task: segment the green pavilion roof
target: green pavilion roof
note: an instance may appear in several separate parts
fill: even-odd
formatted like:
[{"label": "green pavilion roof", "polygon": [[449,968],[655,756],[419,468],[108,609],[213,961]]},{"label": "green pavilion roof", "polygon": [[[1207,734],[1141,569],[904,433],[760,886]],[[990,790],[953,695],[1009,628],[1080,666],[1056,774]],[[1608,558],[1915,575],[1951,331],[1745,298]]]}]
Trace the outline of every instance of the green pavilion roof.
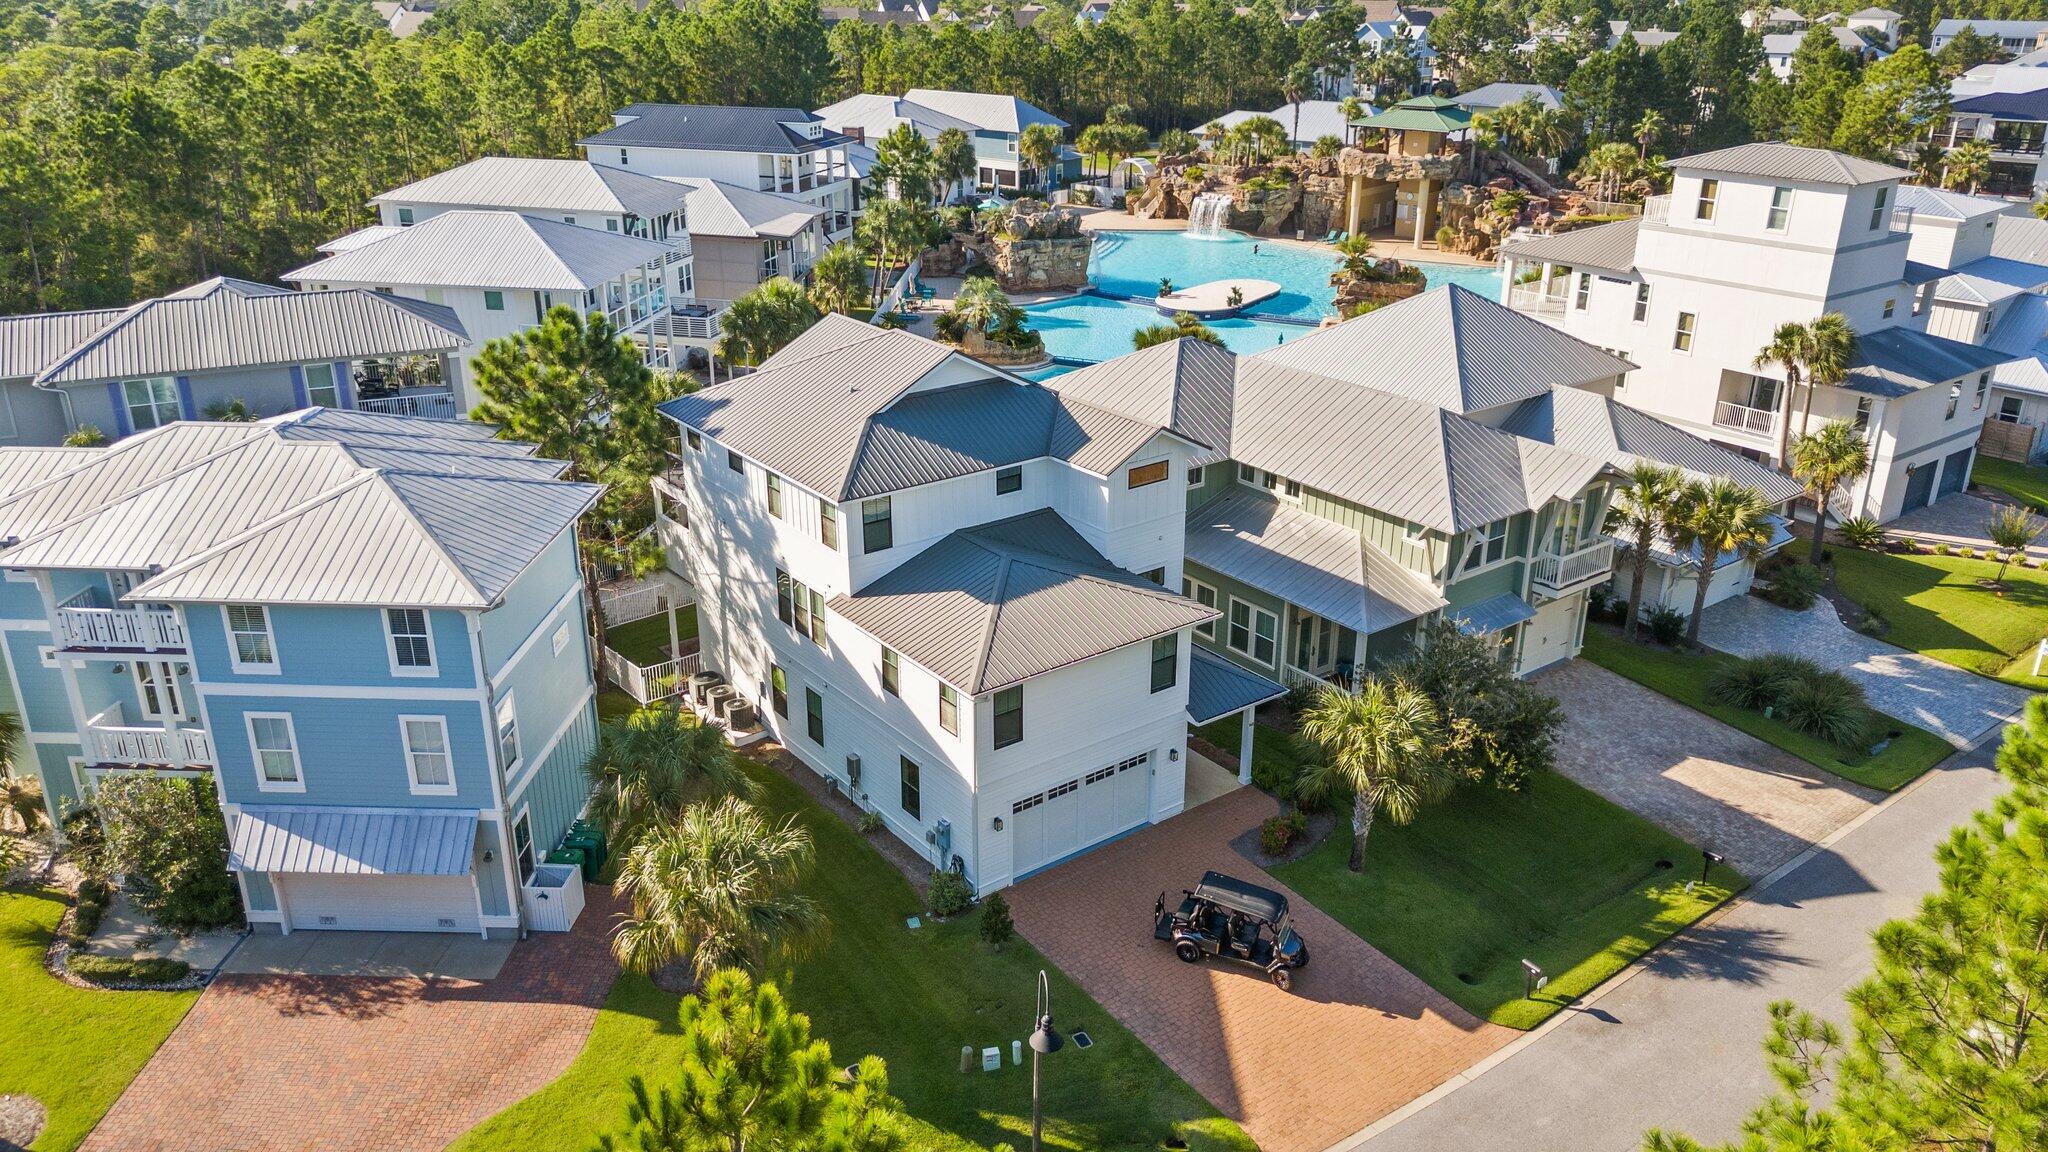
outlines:
[{"label": "green pavilion roof", "polygon": [[1452,132],[1469,128],[1472,119],[1470,111],[1457,107],[1449,98],[1426,96],[1404,101],[1384,111],[1351,121],[1351,126],[1403,131]]}]

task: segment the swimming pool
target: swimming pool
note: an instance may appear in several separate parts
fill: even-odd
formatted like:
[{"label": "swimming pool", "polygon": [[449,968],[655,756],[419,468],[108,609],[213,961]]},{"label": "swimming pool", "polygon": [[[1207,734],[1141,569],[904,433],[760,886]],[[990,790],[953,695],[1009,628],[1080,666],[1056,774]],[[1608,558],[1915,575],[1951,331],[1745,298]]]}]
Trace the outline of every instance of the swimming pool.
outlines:
[{"label": "swimming pool", "polygon": [[[1060,298],[1026,306],[1026,326],[1042,335],[1048,354],[1057,360],[1090,363],[1105,361],[1133,351],[1133,335],[1142,328],[1170,321],[1151,305],[1085,294]],[[1205,324],[1232,350],[1244,355],[1264,350],[1314,330],[1311,326],[1245,317],[1206,320]],[[1071,371],[1072,364],[1053,367]],[[1059,374],[1049,368],[1043,375]]]}]

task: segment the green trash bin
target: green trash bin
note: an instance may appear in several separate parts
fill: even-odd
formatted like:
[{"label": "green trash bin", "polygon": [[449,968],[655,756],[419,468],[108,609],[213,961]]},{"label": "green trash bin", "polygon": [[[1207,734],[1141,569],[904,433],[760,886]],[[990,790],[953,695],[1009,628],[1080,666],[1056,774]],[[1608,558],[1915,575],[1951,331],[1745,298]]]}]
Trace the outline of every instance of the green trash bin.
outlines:
[{"label": "green trash bin", "polygon": [[608,857],[608,845],[605,833],[599,826],[589,821],[579,819],[571,824],[570,834],[589,837],[595,844],[601,865]]},{"label": "green trash bin", "polygon": [[566,849],[574,849],[580,851],[583,855],[582,867],[586,881],[595,881],[603,866],[605,855],[603,847],[595,837],[585,834],[581,834],[573,830],[563,837],[562,846]]},{"label": "green trash bin", "polygon": [[573,865],[584,871],[587,879],[589,872],[589,867],[584,853],[580,848],[564,846],[553,849],[548,853],[546,862]]}]

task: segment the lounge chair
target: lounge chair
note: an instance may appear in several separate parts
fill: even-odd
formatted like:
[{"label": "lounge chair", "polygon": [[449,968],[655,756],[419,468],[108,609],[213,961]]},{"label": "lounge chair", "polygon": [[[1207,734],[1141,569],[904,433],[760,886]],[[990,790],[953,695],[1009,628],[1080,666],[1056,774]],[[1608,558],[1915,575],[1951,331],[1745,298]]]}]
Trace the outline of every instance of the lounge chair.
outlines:
[{"label": "lounge chair", "polygon": [[1349,231],[1341,230],[1336,233],[1333,243],[1341,243],[1349,238]]},{"label": "lounge chair", "polygon": [[1327,233],[1322,242],[1326,244],[1330,244],[1334,243],[1339,234],[1337,229],[1332,229]]}]

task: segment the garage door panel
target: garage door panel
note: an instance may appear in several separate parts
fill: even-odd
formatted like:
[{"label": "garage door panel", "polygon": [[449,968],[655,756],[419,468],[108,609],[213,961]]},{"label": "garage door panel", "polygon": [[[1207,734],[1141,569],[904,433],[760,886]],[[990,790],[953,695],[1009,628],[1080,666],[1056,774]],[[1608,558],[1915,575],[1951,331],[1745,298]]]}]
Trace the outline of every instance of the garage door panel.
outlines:
[{"label": "garage door panel", "polygon": [[1542,668],[1570,656],[1577,629],[1584,593],[1576,593],[1566,598],[1545,603],[1537,608],[1535,617],[1525,627],[1522,641],[1523,672],[1529,672]]},{"label": "garage door panel", "polygon": [[476,893],[470,876],[291,875],[278,877],[292,928],[371,931],[476,932],[480,927]]},{"label": "garage door panel", "polygon": [[1076,853],[1146,822],[1149,814],[1150,784],[1150,753],[1124,759],[1058,785],[1012,804],[1012,873],[1019,876]]}]

